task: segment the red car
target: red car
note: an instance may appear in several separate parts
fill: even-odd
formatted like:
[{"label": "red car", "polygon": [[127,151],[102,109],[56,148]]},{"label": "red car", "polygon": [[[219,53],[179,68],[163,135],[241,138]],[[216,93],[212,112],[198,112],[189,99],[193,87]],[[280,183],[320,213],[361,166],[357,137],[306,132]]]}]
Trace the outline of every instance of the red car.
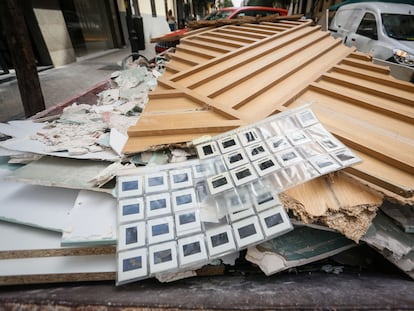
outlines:
[{"label": "red car", "polygon": [[206,16],[203,20],[231,19],[244,17],[245,16],[249,16],[254,17],[258,16],[262,17],[277,14],[281,16],[286,16],[289,10],[278,8],[269,7],[251,6],[246,6],[237,8],[233,7],[229,7],[218,10]]},{"label": "red car", "polygon": [[[230,19],[241,18],[245,16],[249,16],[254,17],[258,16],[263,17],[277,14],[281,16],[286,16],[288,12],[288,9],[275,8],[271,7],[251,6],[245,6],[243,7],[227,7],[216,11],[201,19],[203,20],[207,20]],[[155,48],[156,53],[160,53],[171,47],[175,47],[179,42],[179,40],[167,41],[162,40],[156,43]],[[188,30],[187,28],[183,28],[172,32],[165,35],[164,38],[180,36],[184,35]]]}]

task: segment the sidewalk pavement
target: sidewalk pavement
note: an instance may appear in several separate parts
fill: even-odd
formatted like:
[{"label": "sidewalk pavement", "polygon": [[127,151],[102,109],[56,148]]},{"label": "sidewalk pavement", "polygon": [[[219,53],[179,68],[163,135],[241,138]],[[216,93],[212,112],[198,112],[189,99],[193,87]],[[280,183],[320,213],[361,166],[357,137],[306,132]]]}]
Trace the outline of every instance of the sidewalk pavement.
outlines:
[{"label": "sidewalk pavement", "polygon": [[[44,68],[40,68],[38,73],[46,108],[62,103],[91,88],[98,83],[108,79],[113,72],[119,70],[122,60],[126,57],[131,54],[131,49],[128,47],[121,49],[115,49],[103,52],[80,59],[75,63],[55,68],[44,70]],[[5,122],[18,119],[24,119],[24,111],[16,78],[13,69],[8,75],[0,75],[0,122]],[[138,52],[149,60],[155,57],[154,45],[146,43],[146,50]]]}]

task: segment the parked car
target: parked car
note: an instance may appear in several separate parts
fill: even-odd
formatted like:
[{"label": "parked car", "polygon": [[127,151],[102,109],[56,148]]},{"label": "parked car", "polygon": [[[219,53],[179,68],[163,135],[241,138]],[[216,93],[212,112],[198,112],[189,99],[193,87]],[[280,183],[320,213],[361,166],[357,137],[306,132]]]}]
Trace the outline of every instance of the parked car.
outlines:
[{"label": "parked car", "polygon": [[[263,17],[272,15],[287,16],[288,10],[286,9],[269,7],[255,6],[245,6],[243,7],[229,7],[217,10],[201,19],[204,20],[209,20],[230,19],[241,18],[245,16],[250,16],[254,17],[258,16]],[[188,30],[188,28],[182,28],[167,34],[162,38],[166,39],[166,40],[162,40],[156,43],[155,48],[156,53],[160,53],[171,47],[175,47],[179,42],[179,40],[174,40],[176,37],[180,37],[185,34]],[[173,40],[167,40],[172,37]]]},{"label": "parked car", "polygon": [[355,46],[359,51],[367,53],[378,59],[389,61],[412,67],[414,66],[414,6],[412,1],[408,0],[404,3],[404,1],[374,2],[358,2],[355,0],[350,0],[331,7],[331,11],[337,9],[329,26],[329,30],[333,36],[341,38],[344,44],[348,46]]},{"label": "parked car", "polygon": [[277,14],[281,16],[287,16],[288,10],[280,8],[267,7],[253,6],[246,6],[237,8],[233,7],[229,7],[218,10],[210,14],[203,18],[203,20],[211,20],[226,19],[230,19],[241,18],[245,16],[249,16],[254,17],[258,16],[263,17],[271,15]]}]

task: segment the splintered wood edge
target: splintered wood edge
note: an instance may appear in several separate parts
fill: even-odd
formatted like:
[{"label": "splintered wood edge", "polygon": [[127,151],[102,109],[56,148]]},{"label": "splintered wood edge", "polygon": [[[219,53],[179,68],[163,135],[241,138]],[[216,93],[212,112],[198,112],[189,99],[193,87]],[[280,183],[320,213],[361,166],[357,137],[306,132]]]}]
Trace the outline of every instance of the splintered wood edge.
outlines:
[{"label": "splintered wood edge", "polygon": [[399,187],[390,187],[393,185],[386,185],[373,183],[366,179],[366,177],[362,178],[358,177],[353,170],[349,170],[349,168],[346,168],[344,173],[348,178],[352,179],[361,184],[364,185],[373,191],[378,193],[382,195],[385,200],[402,205],[414,205],[413,189],[403,189]]},{"label": "splintered wood edge", "polygon": [[63,274],[58,274],[36,275],[14,276],[0,276],[0,286],[13,285],[33,284],[50,283],[76,282],[83,281],[116,281],[116,272],[102,272],[100,273],[85,273]]},{"label": "splintered wood edge", "polygon": [[106,246],[102,247],[89,247],[73,248],[51,249],[24,250],[0,251],[0,260],[12,259],[27,258],[37,258],[54,257],[75,256],[108,255],[116,253],[116,246]]}]

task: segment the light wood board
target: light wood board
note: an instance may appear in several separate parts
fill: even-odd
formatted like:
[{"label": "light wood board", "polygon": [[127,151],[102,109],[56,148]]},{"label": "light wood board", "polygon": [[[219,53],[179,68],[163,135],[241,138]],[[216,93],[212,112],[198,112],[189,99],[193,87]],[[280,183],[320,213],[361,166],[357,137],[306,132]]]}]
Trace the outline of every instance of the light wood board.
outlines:
[{"label": "light wood board", "polygon": [[129,129],[129,138],[124,148],[124,153],[133,153],[146,150],[154,146],[190,141],[204,135],[213,135],[261,120],[273,114],[307,103],[312,103],[311,107],[324,125],[343,142],[357,152],[363,162],[347,172],[376,186],[379,191],[414,203],[414,84],[394,79],[389,73],[389,69],[372,63],[369,56],[349,48],[307,20],[268,22],[256,24],[231,25],[210,29],[187,36],[182,39],[163,76],[159,79],[157,88],[149,94],[149,102],[137,124]]}]

